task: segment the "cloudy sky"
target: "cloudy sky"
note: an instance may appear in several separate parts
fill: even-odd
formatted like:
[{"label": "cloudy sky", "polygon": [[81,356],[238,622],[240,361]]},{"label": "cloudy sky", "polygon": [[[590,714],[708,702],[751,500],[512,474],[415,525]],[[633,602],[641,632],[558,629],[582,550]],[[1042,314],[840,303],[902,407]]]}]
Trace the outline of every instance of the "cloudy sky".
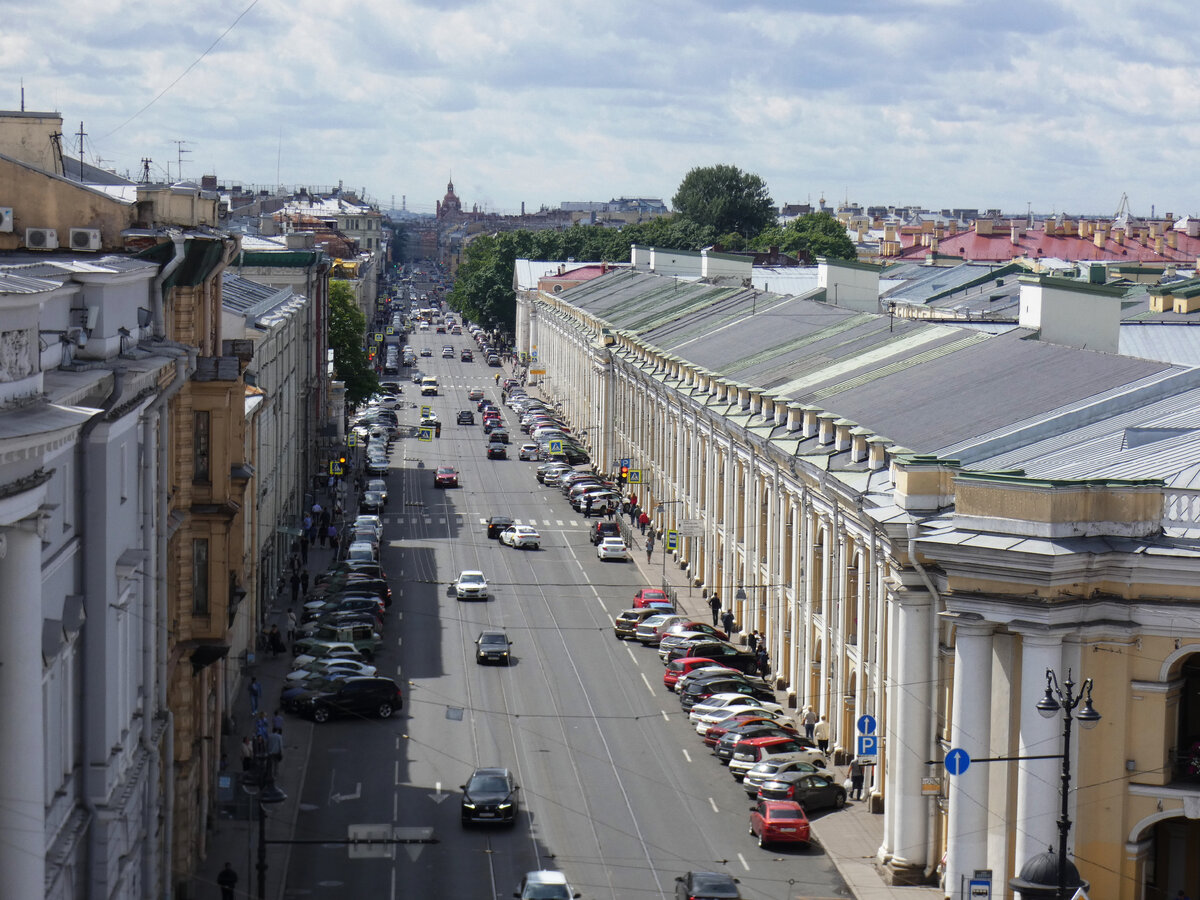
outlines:
[{"label": "cloudy sky", "polygon": [[[169,2],[137,0],[0,0],[0,109],[25,109],[62,112],[67,133],[86,130],[85,159],[137,175],[142,157],[151,157],[156,177],[179,177],[177,141],[183,141],[183,178],[215,173],[224,183],[330,185],[342,181],[388,207],[393,196],[418,212],[432,211],[451,174],[463,204],[503,212],[623,196],[671,198],[684,174],[694,166],[728,163],[763,176],[776,203],[848,199],[867,203],[1113,214],[1125,192],[1136,214],[1200,213],[1195,169],[1200,149],[1200,94],[1194,69],[1197,7],[1189,0],[1148,3],[1113,0],[742,0],[245,0]],[[78,155],[78,138],[67,137],[67,152]]]}]

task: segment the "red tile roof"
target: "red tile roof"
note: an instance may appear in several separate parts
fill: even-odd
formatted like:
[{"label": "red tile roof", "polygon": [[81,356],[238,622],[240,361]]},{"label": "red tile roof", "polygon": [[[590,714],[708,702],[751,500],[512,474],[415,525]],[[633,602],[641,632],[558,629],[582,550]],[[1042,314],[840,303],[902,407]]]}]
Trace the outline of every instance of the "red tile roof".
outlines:
[{"label": "red tile roof", "polygon": [[999,262],[1021,257],[1036,258],[1057,258],[1070,261],[1104,260],[1113,261],[1172,263],[1194,266],[1200,253],[1200,239],[1175,231],[1177,246],[1175,250],[1164,244],[1162,254],[1155,252],[1155,240],[1147,237],[1135,240],[1127,236],[1122,246],[1110,237],[1098,248],[1092,238],[1082,238],[1077,235],[1048,235],[1042,230],[1028,230],[1013,245],[1009,228],[997,226],[997,232],[990,235],[981,235],[972,230],[944,236],[934,247],[921,246],[917,233],[902,232],[899,236],[903,247],[898,259],[922,259],[932,250],[943,256],[958,257],[968,261]]}]

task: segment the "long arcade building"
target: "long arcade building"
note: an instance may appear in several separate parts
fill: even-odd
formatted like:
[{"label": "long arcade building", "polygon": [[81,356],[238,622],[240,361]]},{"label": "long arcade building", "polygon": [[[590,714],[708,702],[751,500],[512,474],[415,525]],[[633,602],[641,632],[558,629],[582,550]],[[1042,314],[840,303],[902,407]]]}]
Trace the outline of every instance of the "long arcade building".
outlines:
[{"label": "long arcade building", "polygon": [[1022,304],[1035,318],[1004,335],[891,319],[878,313],[877,275],[859,264],[822,262],[818,289],[802,298],[755,291],[737,261],[716,254],[665,253],[633,247],[633,265],[567,288],[551,275],[518,300],[518,349],[534,360],[529,374],[588,438],[597,468],[611,473],[624,458],[640,478],[639,495],[659,531],[683,530],[673,563],[733,607],[741,628],[765,633],[779,686],[798,709],[809,705],[830,721],[832,745],[842,761],[854,753],[857,721],[866,713],[878,720],[881,752],[870,776],[872,802],[886,824],[878,858],[897,883],[933,882],[944,858],[947,897],[977,869],[994,871],[993,895],[1014,896],[1006,882],[1058,840],[1059,759],[978,764],[951,778],[939,763],[950,748],[963,748],[974,759],[1060,754],[1062,721],[1038,714],[1049,668],[1060,680],[1092,678],[1101,722],[1073,743],[1070,853],[1095,897],[1150,898],[1197,886],[1200,831],[1189,813],[1200,799],[1200,709],[1191,699],[1200,687],[1200,556],[1195,485],[1200,371],[1040,341],[1038,316],[1090,324],[1117,323],[1112,291],[1037,275],[1021,279]]}]

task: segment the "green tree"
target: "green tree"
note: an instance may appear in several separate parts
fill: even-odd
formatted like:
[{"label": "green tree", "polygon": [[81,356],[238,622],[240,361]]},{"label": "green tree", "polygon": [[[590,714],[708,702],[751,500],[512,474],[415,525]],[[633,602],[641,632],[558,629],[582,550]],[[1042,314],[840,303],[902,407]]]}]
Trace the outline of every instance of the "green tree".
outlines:
[{"label": "green tree", "polygon": [[331,280],[329,291],[329,346],[333,349],[335,376],[346,384],[346,401],[357,405],[379,389],[379,382],[363,349],[365,341],[366,318],[358,308],[350,284],[343,280]]},{"label": "green tree", "polygon": [[793,249],[807,251],[812,260],[821,257],[848,260],[855,260],[857,256],[855,244],[849,237],[845,228],[833,215],[825,211],[821,211],[798,217],[787,224],[784,230],[794,243]]},{"label": "green tree", "polygon": [[708,226],[716,234],[735,232],[750,239],[776,220],[775,205],[763,180],[757,175],[742,172],[737,166],[723,165],[693,168],[683,179],[672,201],[673,208],[682,216],[701,226]]}]

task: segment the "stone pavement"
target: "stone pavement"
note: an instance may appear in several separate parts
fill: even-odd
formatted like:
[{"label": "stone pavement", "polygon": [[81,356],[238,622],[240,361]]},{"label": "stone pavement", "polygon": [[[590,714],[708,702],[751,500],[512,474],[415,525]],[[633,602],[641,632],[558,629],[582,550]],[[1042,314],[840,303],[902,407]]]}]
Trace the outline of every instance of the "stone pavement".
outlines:
[{"label": "stone pavement", "polygon": [[[883,839],[883,816],[870,812],[867,801],[849,801],[843,810],[827,812],[812,820],[812,831],[857,900],[942,900],[942,891],[934,886],[899,887],[886,884],[876,863],[876,853]],[[663,565],[663,541],[658,539],[648,562],[645,553],[645,539],[637,528],[629,529],[627,516],[622,526],[632,557],[644,575],[646,584],[673,589],[677,609],[702,621],[710,621],[711,611],[701,597],[701,590],[691,586],[676,562],[669,556]],[[849,777],[848,767],[835,767],[841,781]],[[818,900],[818,898],[796,897],[791,900]]]}]

